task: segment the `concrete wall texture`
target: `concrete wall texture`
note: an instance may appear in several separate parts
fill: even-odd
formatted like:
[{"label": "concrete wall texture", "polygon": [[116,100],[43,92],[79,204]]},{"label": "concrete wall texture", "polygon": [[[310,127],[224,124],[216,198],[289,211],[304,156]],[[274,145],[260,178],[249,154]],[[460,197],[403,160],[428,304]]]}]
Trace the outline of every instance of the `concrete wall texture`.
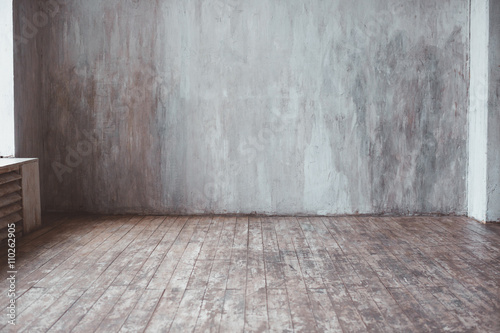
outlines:
[{"label": "concrete wall texture", "polygon": [[469,1],[400,0],[266,1],[213,0],[101,1],[51,0],[34,6],[32,1],[22,0],[15,3],[15,34],[27,36],[30,25],[38,31],[16,50],[16,111],[18,123],[17,156],[40,157],[44,209],[114,213],[245,213],[284,214],[427,213],[466,213],[466,204],[469,19]]}]

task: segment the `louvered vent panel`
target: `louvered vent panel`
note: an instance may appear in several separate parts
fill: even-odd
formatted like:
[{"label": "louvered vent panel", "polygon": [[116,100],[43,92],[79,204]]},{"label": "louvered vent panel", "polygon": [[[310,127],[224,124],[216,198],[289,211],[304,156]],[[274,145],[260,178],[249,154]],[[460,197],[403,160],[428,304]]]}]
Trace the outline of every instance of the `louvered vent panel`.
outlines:
[{"label": "louvered vent panel", "polygon": [[4,240],[8,234],[8,225],[14,223],[16,224],[16,234],[21,234],[23,222],[22,214],[22,195],[21,176],[19,168],[11,168],[0,172],[0,241]]}]

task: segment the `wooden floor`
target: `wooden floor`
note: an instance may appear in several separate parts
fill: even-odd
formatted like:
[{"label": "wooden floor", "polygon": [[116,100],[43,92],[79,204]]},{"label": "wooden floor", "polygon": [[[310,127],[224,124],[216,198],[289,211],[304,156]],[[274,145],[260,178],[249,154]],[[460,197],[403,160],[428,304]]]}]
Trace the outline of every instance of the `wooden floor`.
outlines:
[{"label": "wooden floor", "polygon": [[266,218],[202,217],[142,217],[52,216],[52,226],[17,240],[17,326],[7,325],[7,259],[3,248],[0,294],[4,308],[0,324],[0,331],[59,332],[192,332],[366,332],[420,332],[461,331],[500,332],[500,225],[483,225],[465,218]]}]

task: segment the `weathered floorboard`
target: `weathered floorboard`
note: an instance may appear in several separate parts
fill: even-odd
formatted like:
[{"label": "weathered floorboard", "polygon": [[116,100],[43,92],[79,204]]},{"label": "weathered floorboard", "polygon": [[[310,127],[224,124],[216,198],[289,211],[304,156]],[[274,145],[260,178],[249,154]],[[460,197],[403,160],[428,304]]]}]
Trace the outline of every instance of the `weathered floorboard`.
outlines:
[{"label": "weathered floorboard", "polygon": [[[171,216],[117,216],[51,215],[49,225],[17,241],[16,276],[17,326],[10,325],[5,315],[0,325],[1,332],[299,332],[360,332],[373,331],[396,332],[447,331],[462,332],[494,332],[500,330],[500,225],[481,225],[464,217],[313,217],[307,218],[285,217]],[[0,286],[3,300],[8,291],[7,272],[6,268],[0,275],[4,281]],[[6,249],[2,248],[1,259],[7,263]],[[7,310],[7,301],[1,306]]]}]

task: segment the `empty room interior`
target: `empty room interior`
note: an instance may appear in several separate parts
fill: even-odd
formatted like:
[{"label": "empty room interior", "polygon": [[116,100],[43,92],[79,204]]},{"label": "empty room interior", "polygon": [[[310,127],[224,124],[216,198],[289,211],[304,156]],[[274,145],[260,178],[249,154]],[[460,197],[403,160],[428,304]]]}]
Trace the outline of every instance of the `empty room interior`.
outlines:
[{"label": "empty room interior", "polygon": [[0,278],[1,332],[500,332],[500,0],[105,0],[0,0]]}]

